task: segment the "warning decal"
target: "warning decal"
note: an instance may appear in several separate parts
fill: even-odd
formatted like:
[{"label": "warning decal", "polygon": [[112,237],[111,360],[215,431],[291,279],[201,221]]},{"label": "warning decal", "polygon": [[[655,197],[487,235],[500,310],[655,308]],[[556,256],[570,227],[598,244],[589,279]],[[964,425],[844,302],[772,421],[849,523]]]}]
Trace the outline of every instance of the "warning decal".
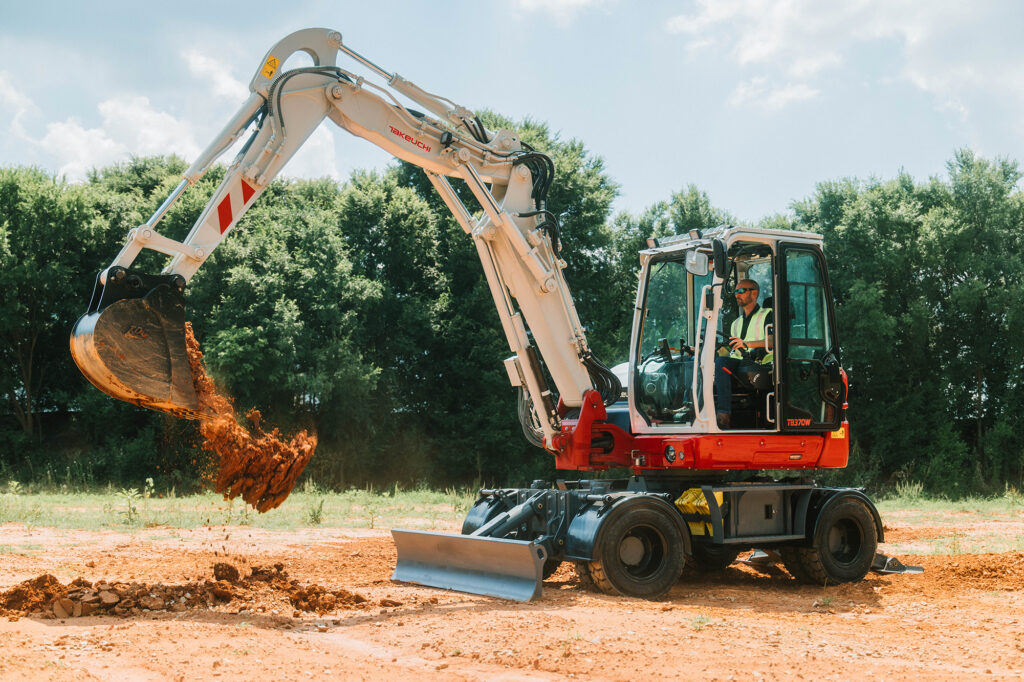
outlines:
[{"label": "warning decal", "polygon": [[269,55],[260,74],[269,79],[272,77],[280,64],[280,60],[272,55]]}]

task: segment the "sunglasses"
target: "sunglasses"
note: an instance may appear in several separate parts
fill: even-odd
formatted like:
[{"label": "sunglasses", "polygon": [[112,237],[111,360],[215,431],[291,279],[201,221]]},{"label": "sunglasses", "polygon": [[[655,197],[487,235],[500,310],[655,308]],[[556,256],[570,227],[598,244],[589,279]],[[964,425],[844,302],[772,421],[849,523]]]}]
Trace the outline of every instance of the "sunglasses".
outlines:
[{"label": "sunglasses", "polygon": [[749,291],[758,291],[758,289],[756,288],[747,288],[741,287],[736,289],[735,289],[734,293],[737,294],[741,294],[745,293]]}]

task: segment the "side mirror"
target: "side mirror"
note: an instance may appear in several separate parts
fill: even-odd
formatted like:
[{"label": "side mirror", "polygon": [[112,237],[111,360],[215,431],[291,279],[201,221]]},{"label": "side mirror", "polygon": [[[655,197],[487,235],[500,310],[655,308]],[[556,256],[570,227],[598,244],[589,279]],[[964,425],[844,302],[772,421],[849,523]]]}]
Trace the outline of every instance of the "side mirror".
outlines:
[{"label": "side mirror", "polygon": [[709,264],[708,254],[695,250],[686,251],[685,258],[685,267],[688,272],[698,277],[702,277],[708,275]]},{"label": "side mirror", "polygon": [[724,280],[728,275],[728,257],[726,248],[724,242],[718,238],[712,241],[714,268],[715,274],[720,278]]}]

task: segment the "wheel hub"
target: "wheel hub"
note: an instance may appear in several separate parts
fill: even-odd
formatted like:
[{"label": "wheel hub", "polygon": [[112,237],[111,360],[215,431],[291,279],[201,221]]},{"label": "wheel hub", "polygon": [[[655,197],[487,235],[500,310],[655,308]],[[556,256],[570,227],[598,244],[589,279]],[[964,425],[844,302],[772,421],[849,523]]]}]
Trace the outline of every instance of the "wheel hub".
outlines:
[{"label": "wheel hub", "polygon": [[631,535],[624,538],[621,543],[619,549],[619,557],[623,564],[630,566],[635,566],[639,564],[643,558],[645,553],[645,549],[643,541],[634,535]]}]

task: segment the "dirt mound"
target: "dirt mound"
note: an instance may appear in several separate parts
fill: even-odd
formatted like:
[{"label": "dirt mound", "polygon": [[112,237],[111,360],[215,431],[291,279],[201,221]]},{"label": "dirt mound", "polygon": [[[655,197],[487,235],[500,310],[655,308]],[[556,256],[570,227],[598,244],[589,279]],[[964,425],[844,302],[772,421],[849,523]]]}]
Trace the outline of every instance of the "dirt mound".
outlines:
[{"label": "dirt mound", "polygon": [[8,612],[28,612],[40,609],[66,594],[67,590],[53,575],[45,574],[21,583],[10,590],[0,594],[0,614]]},{"label": "dirt mound", "polygon": [[262,414],[254,408],[245,415],[251,425],[249,429],[239,424],[231,402],[217,392],[213,381],[206,372],[201,352],[190,323],[186,323],[186,340],[189,362],[201,410],[213,414],[214,418],[201,421],[200,431],[204,439],[203,447],[217,455],[219,459],[215,490],[230,499],[241,496],[244,501],[261,513],[279,506],[289,495],[297,479],[313,455],[317,444],[317,438],[303,430],[287,441],[276,427],[268,433],[261,428]]},{"label": "dirt mound", "polygon": [[272,567],[252,566],[248,581],[265,583],[273,589],[287,594],[290,602],[297,610],[322,614],[344,608],[351,608],[366,603],[367,599],[361,595],[344,589],[332,590],[316,584],[303,587],[293,580],[288,580],[288,575],[282,563],[277,563]]},{"label": "dirt mound", "polygon": [[290,578],[280,562],[272,567],[254,566],[246,579],[232,564],[221,562],[213,566],[214,580],[196,581],[180,585],[113,582],[102,580],[93,583],[79,577],[65,586],[52,575],[45,574],[24,582],[0,594],[0,614],[15,619],[23,615],[36,614],[46,617],[64,618],[104,614],[124,616],[137,614],[143,611],[163,611],[178,612],[244,602],[246,608],[266,611],[275,606],[283,607],[284,600],[297,612],[314,612],[322,614],[343,609],[362,608],[370,604],[364,596],[344,589],[331,590],[316,584],[305,586]]},{"label": "dirt mound", "polygon": [[1024,552],[1014,551],[1000,554],[987,554],[922,557],[922,563],[926,564],[926,571],[934,574],[936,578],[948,584],[977,588],[1011,590],[1024,590]]}]

